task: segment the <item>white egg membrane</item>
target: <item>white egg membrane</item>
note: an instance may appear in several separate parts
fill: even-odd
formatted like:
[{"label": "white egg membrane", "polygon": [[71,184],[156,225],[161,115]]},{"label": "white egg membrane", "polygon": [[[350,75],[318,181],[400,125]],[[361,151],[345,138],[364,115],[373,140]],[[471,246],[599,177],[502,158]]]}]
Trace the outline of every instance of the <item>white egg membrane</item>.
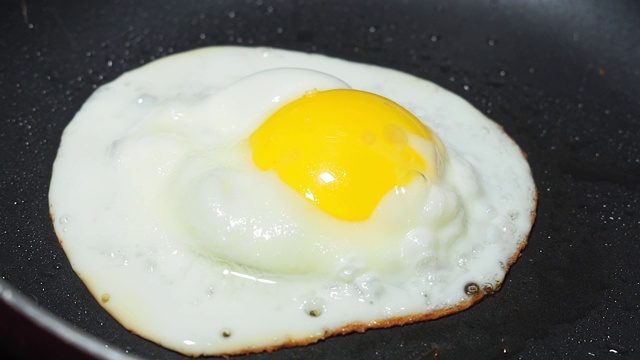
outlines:
[{"label": "white egg membrane", "polygon": [[[50,208],[57,235],[73,267],[99,303],[126,328],[165,347],[190,355],[247,353],[312,342],[332,334],[434,318],[469,306],[486,292],[498,289],[508,269],[524,246],[535,215],[536,191],[527,162],[518,147],[499,127],[459,97],[429,82],[397,71],[316,55],[266,48],[212,47],[170,56],[127,73],[95,91],[65,130],[54,166],[50,190]],[[441,138],[447,150],[441,179],[417,179],[404,189],[395,189],[386,196],[368,221],[351,223],[329,217],[278,179],[276,173],[259,171],[253,164],[247,138],[274,110],[308,91],[351,87],[388,97],[415,114]],[[476,284],[480,291],[467,294],[469,284]]]}]

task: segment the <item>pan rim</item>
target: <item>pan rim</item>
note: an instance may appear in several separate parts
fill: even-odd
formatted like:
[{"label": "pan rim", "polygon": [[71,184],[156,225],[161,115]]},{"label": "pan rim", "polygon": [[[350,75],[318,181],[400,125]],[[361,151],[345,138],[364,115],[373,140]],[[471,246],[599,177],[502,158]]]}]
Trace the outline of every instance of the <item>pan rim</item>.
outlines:
[{"label": "pan rim", "polygon": [[[22,320],[28,321],[31,326],[40,329],[54,337],[57,342],[57,346],[65,344],[75,351],[97,359],[124,360],[138,359],[138,358],[126,353],[111,345],[101,341],[87,332],[75,327],[70,323],[62,318],[53,314],[25,295],[14,286],[9,283],[6,279],[0,278],[0,303],[11,311],[11,310]],[[12,351],[19,351],[23,349],[12,349]],[[12,340],[10,336],[8,340]]]}]

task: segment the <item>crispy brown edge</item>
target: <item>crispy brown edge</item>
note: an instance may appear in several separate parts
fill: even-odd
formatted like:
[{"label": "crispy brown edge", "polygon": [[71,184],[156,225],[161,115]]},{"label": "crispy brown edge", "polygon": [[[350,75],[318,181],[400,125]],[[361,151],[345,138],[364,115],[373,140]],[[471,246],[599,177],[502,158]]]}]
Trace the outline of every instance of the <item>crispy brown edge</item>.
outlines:
[{"label": "crispy brown edge", "polygon": [[[466,310],[486,296],[492,294],[501,288],[502,283],[498,283],[495,289],[490,293],[479,293],[456,306],[427,313],[387,319],[370,323],[356,323],[348,325],[332,331],[327,331],[321,336],[299,340],[295,340],[291,339],[279,345],[260,348],[254,348],[242,350],[236,352],[223,354],[209,354],[189,355],[194,357],[205,356],[221,356],[228,359],[232,356],[246,355],[251,353],[272,352],[281,349],[300,346],[304,346],[319,342],[330,337],[341,335],[345,335],[356,332],[363,333],[371,329],[379,329],[405,325],[425,321],[433,320],[457,313]],[[515,254],[510,258],[508,263],[505,267],[506,273],[520,256],[527,244],[530,231],[524,239],[521,245]],[[534,210],[531,215],[532,220],[535,219],[536,214]]]}]

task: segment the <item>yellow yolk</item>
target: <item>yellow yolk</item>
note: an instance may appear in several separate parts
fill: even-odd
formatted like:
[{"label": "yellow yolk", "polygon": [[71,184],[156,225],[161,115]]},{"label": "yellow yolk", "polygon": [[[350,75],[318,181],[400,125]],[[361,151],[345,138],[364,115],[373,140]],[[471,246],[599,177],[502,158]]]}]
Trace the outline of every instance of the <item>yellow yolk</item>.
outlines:
[{"label": "yellow yolk", "polygon": [[[355,90],[340,89],[309,93],[279,109],[250,136],[250,144],[253,150],[253,161],[262,170],[275,170],[281,180],[326,213],[342,220],[359,221],[367,219],[385,194],[404,187],[417,176],[423,176],[433,181],[437,178],[443,149],[439,139],[419,120],[408,111],[391,100],[371,93]],[[415,148],[421,148],[426,156],[419,154]]]}]

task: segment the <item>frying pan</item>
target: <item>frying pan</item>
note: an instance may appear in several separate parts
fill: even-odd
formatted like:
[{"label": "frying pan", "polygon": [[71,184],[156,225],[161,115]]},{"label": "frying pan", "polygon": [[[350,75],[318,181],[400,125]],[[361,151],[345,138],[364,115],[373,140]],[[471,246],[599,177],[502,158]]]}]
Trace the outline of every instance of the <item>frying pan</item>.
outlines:
[{"label": "frying pan", "polygon": [[0,181],[0,333],[3,353],[17,357],[184,358],[127,332],[99,307],[73,272],[54,235],[48,214],[47,194],[52,165],[63,129],[94,89],[121,74],[165,55],[209,45],[232,44],[276,47],[318,53],[398,69],[435,82],[461,96],[504,127],[527,154],[540,193],[538,217],[525,251],[507,276],[502,290],[466,311],[434,321],[332,338],[314,345],[246,356],[250,359],[332,359],[385,358],[460,359],[640,358],[640,349],[640,4],[636,1],[485,0],[363,1],[248,0],[244,1],[117,0],[105,1],[13,0],[0,3],[0,147],[2,174]]}]

